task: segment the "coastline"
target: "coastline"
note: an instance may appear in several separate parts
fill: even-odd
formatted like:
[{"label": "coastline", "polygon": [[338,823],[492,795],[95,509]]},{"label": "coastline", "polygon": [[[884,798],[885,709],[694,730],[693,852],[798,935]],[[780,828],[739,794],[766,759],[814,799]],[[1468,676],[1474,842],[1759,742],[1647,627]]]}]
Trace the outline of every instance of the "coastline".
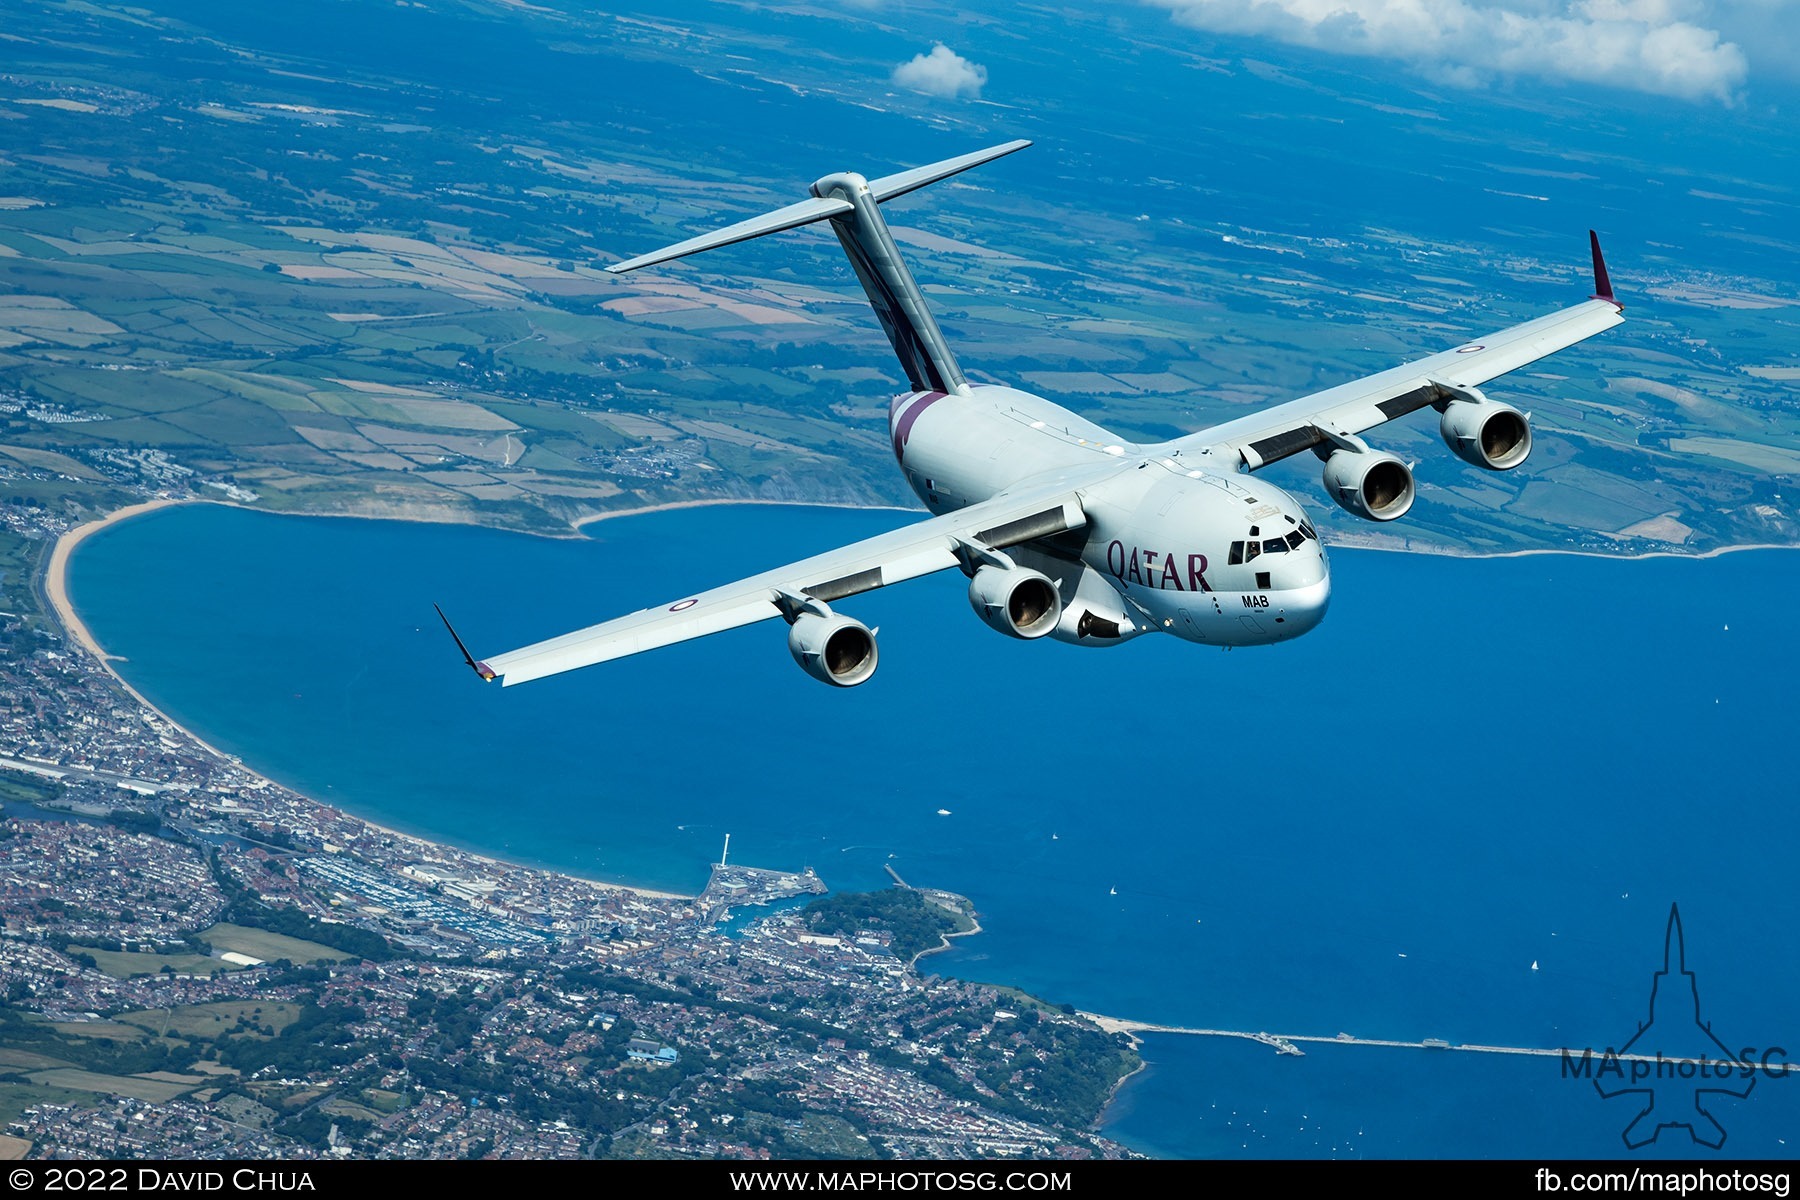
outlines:
[{"label": "coastline", "polygon": [[1382,544],[1330,541],[1325,543],[1330,550],[1357,550],[1471,560],[1505,559],[1555,555],[1631,562],[1665,558],[1699,560],[1711,559],[1738,552],[1766,550],[1787,551],[1800,549],[1800,545],[1773,543],[1753,543],[1722,546],[1699,552],[1665,551],[1649,551],[1633,554],[1611,554],[1588,550],[1577,550],[1549,547],[1479,553],[1469,553],[1431,547],[1402,547]]},{"label": "coastline", "polygon": [[1109,1034],[1124,1034],[1133,1053],[1139,1054],[1139,1065],[1115,1082],[1096,1122],[1096,1127],[1103,1123],[1105,1114],[1128,1081],[1148,1069],[1150,1064],[1142,1055],[1144,1025],[1140,1023],[1078,1009],[1078,1015],[1088,1020]]},{"label": "coastline", "polygon": [[133,517],[176,505],[183,501],[161,498],[123,508],[76,527],[59,537],[52,550],[45,569],[43,589],[57,619],[67,634],[92,656],[123,690],[141,706],[184,734],[214,756],[231,762],[232,757],[199,737],[174,720],[135,689],[113,666],[116,657],[105,651],[75,611],[67,591],[67,568],[73,553],[80,543],[101,530]]},{"label": "coastline", "polygon": [[74,549],[89,536],[128,518],[181,503],[173,499],[159,498],[122,508],[74,528],[60,536],[52,548],[44,576],[44,590],[58,620],[66,632],[104,664],[109,664],[112,657],[104,652],[75,612],[67,592],[66,583],[67,564]]},{"label": "coastline", "polygon": [[972,912],[968,915],[972,925],[969,929],[944,933],[940,933],[940,945],[916,952],[907,963],[908,970],[915,969],[918,961],[926,956],[947,950],[952,947],[952,939],[970,936],[984,932],[978,918]]},{"label": "coastline", "polygon": [[[452,850],[476,860],[528,870],[553,870],[549,868],[516,862],[384,825],[334,803],[326,802],[275,781],[203,739],[154,704],[127,681],[113,665],[117,658],[105,651],[74,609],[67,588],[68,567],[74,551],[81,542],[107,527],[139,515],[182,504],[209,503],[255,511],[251,506],[207,499],[190,501],[161,498],[124,507],[61,534],[51,551],[44,571],[43,590],[55,617],[71,638],[95,659],[121,689],[137,703],[215,757],[231,763],[268,786],[298,795],[311,803],[340,812],[371,829],[389,836]],[[694,896],[609,880],[586,878],[560,869],[553,872],[601,887],[626,891],[652,900],[694,901]]]},{"label": "coastline", "polygon": [[[267,509],[214,498],[175,499],[160,498],[129,505],[69,530],[58,538],[48,557],[43,576],[43,593],[53,616],[73,640],[88,652],[131,699],[217,758],[233,764],[263,782],[339,812],[381,833],[431,846],[440,846],[482,861],[531,870],[546,870],[602,887],[628,891],[651,899],[692,900],[694,896],[581,875],[561,869],[518,862],[409,831],[396,829],[274,781],[201,738],[145,698],[114,666],[117,657],[107,653],[76,612],[67,589],[68,567],[75,549],[93,534],[133,517],[182,504],[213,504],[267,514]],[[913,512],[900,506],[843,504],[746,498],[705,498],[606,511],[577,520],[568,534],[549,534],[475,521],[443,521],[420,515],[352,513],[269,513],[278,516],[330,516],[372,520],[418,521],[429,524],[460,524],[534,536],[581,537],[586,526],[615,518],[722,505],[746,505]],[[1751,544],[1718,547],[1704,552],[1653,551],[1632,555],[1548,548],[1478,554],[1392,546],[1334,543],[1332,549],[1376,550],[1454,558],[1510,558],[1559,554],[1630,561],[1653,558],[1713,558],[1740,550],[1793,550],[1799,547],[1776,544]],[[941,935],[941,945],[920,952],[908,963],[952,947],[950,939],[982,931],[978,921],[971,930]]]},{"label": "coastline", "polygon": [[572,523],[574,528],[579,531],[590,525],[609,520],[684,509],[731,505],[827,508],[860,511],[881,511],[914,512],[923,515],[929,515],[926,510],[897,505],[865,505],[831,502],[778,500],[747,498],[708,498],[692,500],[667,502],[639,508],[612,510],[581,518]]},{"label": "coastline", "polygon": [[[69,565],[79,544],[109,526],[132,517],[180,503],[223,503],[210,498],[191,501],[165,500],[132,505],[72,529],[58,538],[47,559],[44,589],[54,608],[53,616],[113,677],[115,681],[147,711],[153,712],[218,757],[238,764],[245,772],[263,779],[269,778],[205,742],[150,703],[121,677],[119,671],[75,610],[67,592]],[[576,878],[601,887],[612,888],[658,900],[684,900],[692,897],[614,882],[555,867],[517,862],[511,858],[462,847],[441,837],[392,829],[353,812],[345,813],[359,824],[428,846],[440,845],[475,859]],[[1443,554],[1439,557],[1522,557],[1526,555],[1569,554],[1585,557],[1632,559],[1653,557],[1714,558],[1736,550],[1796,548],[1789,546],[1748,545],[1721,547],[1702,553],[1653,552],[1641,555],[1621,555],[1554,549],[1532,549],[1484,555]],[[1142,1075],[1150,1063],[1144,1062],[1114,1083],[1096,1118],[1096,1127],[1104,1128],[1117,1098],[1125,1091],[1125,1084]],[[596,515],[584,524],[619,516],[647,514],[673,509],[735,503],[724,501],[688,501]],[[969,930],[940,936],[940,944],[914,955],[906,966],[913,971],[925,956],[952,948],[952,938],[983,931],[979,923]],[[320,801],[312,794],[300,792],[309,802],[339,811],[346,811],[340,803]],[[1401,553],[1430,553],[1415,549],[1351,546],[1346,549],[1387,549]],[[252,506],[223,502],[225,506],[264,512]],[[834,506],[789,505],[793,507],[856,507],[846,505]],[[787,504],[780,501],[758,501],[746,503]],[[1127,1031],[1135,1046],[1141,1044],[1136,1036]],[[297,790],[280,784],[282,791],[293,793]],[[272,515],[326,515],[277,513]],[[385,518],[362,516],[373,521]],[[1094,1013],[1081,1014],[1093,1020]]]}]

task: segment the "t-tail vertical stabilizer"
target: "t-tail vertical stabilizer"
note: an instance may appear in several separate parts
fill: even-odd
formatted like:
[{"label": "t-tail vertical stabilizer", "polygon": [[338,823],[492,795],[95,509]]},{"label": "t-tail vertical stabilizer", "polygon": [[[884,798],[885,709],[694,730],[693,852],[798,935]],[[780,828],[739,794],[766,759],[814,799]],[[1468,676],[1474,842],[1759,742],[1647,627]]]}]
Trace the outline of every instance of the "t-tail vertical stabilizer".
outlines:
[{"label": "t-tail vertical stabilizer", "polygon": [[826,219],[831,223],[915,391],[967,392],[967,382],[902,258],[878,207],[881,203],[1031,145],[1029,141],[1019,140],[872,180],[852,172],[828,174],[811,185],[812,198],[612,266],[607,270],[620,273]]}]

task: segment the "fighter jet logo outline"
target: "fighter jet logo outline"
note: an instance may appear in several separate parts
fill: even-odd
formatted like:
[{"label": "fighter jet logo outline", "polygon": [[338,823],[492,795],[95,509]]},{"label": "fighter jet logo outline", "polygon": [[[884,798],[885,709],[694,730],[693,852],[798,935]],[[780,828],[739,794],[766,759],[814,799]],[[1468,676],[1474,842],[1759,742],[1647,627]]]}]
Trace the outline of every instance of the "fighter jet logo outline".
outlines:
[{"label": "fighter jet logo outline", "polygon": [[[1697,977],[1685,964],[1685,946],[1678,905],[1672,904],[1665,936],[1664,967],[1653,975],[1648,1017],[1610,1059],[1633,1055],[1655,1055],[1656,1061],[1650,1086],[1626,1086],[1608,1092],[1597,1072],[1592,1081],[1598,1094],[1606,1099],[1635,1094],[1644,1098],[1643,1106],[1621,1134],[1628,1149],[1636,1150],[1655,1143],[1665,1129],[1686,1129],[1693,1142],[1717,1150],[1723,1146],[1728,1135],[1704,1101],[1709,1094],[1745,1099],[1755,1086],[1755,1071],[1741,1068],[1738,1058],[1713,1032],[1711,1023],[1701,1019]],[[1665,1056],[1664,1038],[1651,1037],[1660,1024],[1666,1038],[1672,1025],[1681,1039],[1689,1039],[1689,1045]],[[1743,1080],[1741,1090],[1725,1085],[1735,1075]],[[1696,1041],[1685,1023],[1690,1021],[1700,1036]],[[1698,1055],[1685,1052],[1697,1045]]]}]

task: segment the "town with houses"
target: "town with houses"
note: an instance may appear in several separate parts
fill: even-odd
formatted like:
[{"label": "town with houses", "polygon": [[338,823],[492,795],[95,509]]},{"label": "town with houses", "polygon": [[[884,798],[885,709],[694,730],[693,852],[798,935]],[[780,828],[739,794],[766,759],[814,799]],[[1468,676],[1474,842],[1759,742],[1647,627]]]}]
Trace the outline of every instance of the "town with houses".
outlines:
[{"label": "town with houses", "polygon": [[[1007,990],[935,976],[895,952],[888,928],[824,929],[803,902],[827,889],[819,878],[720,862],[701,897],[664,896],[518,866],[382,829],[289,791],[203,745],[139,700],[47,616],[12,612],[0,618],[0,1024],[0,1154],[31,1159],[766,1157],[1082,1158],[1130,1156],[1094,1130],[1100,1108],[1138,1061],[1129,1041],[1064,1008]],[[73,523],[32,505],[0,505],[6,535],[45,549]],[[760,919],[720,921],[769,904]]]}]

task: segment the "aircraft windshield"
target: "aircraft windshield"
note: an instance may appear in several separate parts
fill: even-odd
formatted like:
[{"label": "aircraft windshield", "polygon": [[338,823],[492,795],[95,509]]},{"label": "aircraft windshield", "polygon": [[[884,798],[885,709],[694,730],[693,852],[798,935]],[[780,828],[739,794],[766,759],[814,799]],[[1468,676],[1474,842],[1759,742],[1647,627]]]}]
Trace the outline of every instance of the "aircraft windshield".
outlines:
[{"label": "aircraft windshield", "polygon": [[[1306,540],[1317,540],[1317,534],[1307,522],[1294,522],[1297,527],[1284,536],[1258,540],[1254,538],[1231,543],[1228,556],[1228,565],[1242,565],[1252,561],[1264,554],[1284,553],[1300,549]],[[1259,532],[1253,527],[1252,534]]]}]

